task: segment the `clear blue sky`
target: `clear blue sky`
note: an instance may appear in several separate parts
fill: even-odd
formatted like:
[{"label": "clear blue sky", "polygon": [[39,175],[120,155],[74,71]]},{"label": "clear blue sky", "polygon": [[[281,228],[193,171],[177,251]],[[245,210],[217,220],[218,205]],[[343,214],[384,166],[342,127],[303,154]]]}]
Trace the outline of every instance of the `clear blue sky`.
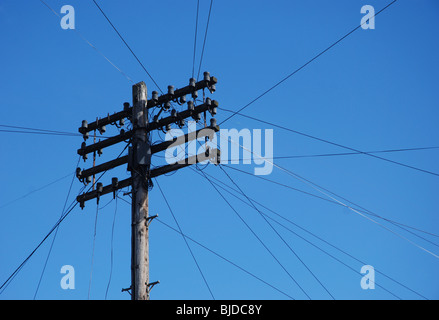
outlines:
[{"label": "clear blue sky", "polygon": [[[439,3],[434,0],[399,0],[376,18],[376,30],[359,30],[245,110],[245,114],[364,151],[438,146],[439,22]],[[73,31],[61,29],[58,18],[38,0],[25,1],[0,0],[0,70],[1,124],[75,132],[84,118],[90,121],[122,109],[123,102],[131,100],[131,83]],[[361,23],[361,6],[371,4],[378,11],[391,1],[338,0],[334,1],[275,1],[214,1],[202,70],[208,70],[219,79],[216,93],[210,96],[227,109],[238,110]],[[0,283],[4,282],[48,232],[60,216],[70,183],[70,177],[12,203],[7,203],[75,171],[82,137],[39,135],[0,132],[2,156],[0,171],[2,184],[0,196]],[[439,299],[438,258],[346,208],[225,168],[247,195],[330,243],[430,299]],[[330,190],[382,216],[434,234],[439,234],[439,177],[362,155],[274,160],[277,164]],[[161,176],[159,180],[184,233],[297,300],[306,297],[205,179],[188,168],[169,176]],[[180,88],[188,83],[192,70],[196,1],[107,1],[99,3],[162,89],[172,84]],[[96,203],[91,200],[83,211],[76,207],[61,225],[36,299],[88,299]],[[212,299],[181,236],[155,220],[150,227],[150,280],[161,280],[151,293],[151,299]],[[361,290],[361,276],[279,225],[272,224],[336,299],[395,299],[379,286],[374,290]],[[62,5],[72,4],[76,11],[76,29],[135,82],[145,81],[150,92],[157,89],[92,2],[46,0],[59,13]],[[193,243],[188,241],[216,299],[287,299],[289,298]],[[224,191],[225,196],[313,300],[331,298],[265,222],[257,212]],[[130,206],[118,199],[114,239],[114,264],[108,299],[130,299],[121,289],[130,286]],[[116,205],[115,200],[99,212],[90,299],[104,299],[110,273],[111,228]],[[2,293],[0,299],[33,299],[51,241],[50,237]],[[347,150],[274,128],[274,156],[286,156],[343,152]],[[438,149],[382,154],[386,158],[437,173],[439,154]],[[276,218],[295,232],[359,272],[363,265],[287,222]],[[385,226],[435,254],[439,254],[438,237],[412,231],[432,242],[428,242],[377,218]],[[177,227],[157,187],[150,192],[150,215],[158,214],[161,221]],[[403,299],[420,299],[418,295],[377,273],[375,282]],[[267,178],[312,193],[319,192],[277,168]],[[198,66],[210,0],[201,0],[196,66]],[[235,115],[223,128],[267,129],[272,127]],[[76,290],[63,290],[60,286],[62,265],[75,267]],[[205,172],[228,184],[232,184],[219,168],[210,165]],[[129,174],[122,168],[106,174],[102,181],[107,185],[115,175],[124,180]],[[110,160],[122,150],[120,146],[105,152],[99,163]],[[69,204],[82,186],[75,179]],[[240,164],[233,167],[252,173],[254,166]],[[225,119],[231,113],[219,110],[217,120]],[[101,208],[111,200],[111,194],[101,199]],[[91,166],[91,160],[79,164],[83,169]],[[115,128],[108,127],[107,135],[116,134]]]}]

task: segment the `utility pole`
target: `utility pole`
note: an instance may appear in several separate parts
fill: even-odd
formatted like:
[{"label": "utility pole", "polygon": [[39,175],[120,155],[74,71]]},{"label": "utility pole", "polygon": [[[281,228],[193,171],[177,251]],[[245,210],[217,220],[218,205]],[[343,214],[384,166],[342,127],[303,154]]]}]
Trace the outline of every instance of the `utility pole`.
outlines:
[{"label": "utility pole", "polygon": [[149,257],[148,224],[148,191],[149,171],[151,159],[151,150],[149,140],[149,135],[146,130],[148,122],[147,101],[147,89],[145,83],[141,82],[133,86],[133,104],[132,121],[133,127],[132,150],[132,165],[131,169],[132,185],[132,248],[131,277],[132,281],[131,294],[133,300],[149,300]]},{"label": "utility pole", "polygon": [[[212,93],[216,91],[217,79],[205,71],[204,79],[198,82],[191,77],[188,86],[175,90],[173,86],[168,86],[168,93],[160,96],[153,90],[151,99],[147,101],[147,89],[144,81],[132,86],[132,106],[128,103],[124,103],[124,110],[101,118],[89,124],[84,119],[78,131],[83,134],[84,141],[77,152],[86,162],[88,154],[97,152],[101,157],[104,148],[129,140],[128,155],[120,156],[115,159],[96,166],[93,160],[93,168],[85,169],[77,168],[76,173],[77,178],[86,185],[92,182],[92,178],[99,173],[103,174],[109,170],[125,164],[132,177],[120,181],[115,176],[111,180],[111,184],[104,186],[102,182],[98,182],[93,190],[82,194],[76,198],[81,208],[85,208],[85,202],[96,198],[98,204],[101,196],[112,192],[115,199],[117,191],[127,187],[131,187],[132,209],[131,230],[131,287],[121,290],[130,292],[132,300],[149,300],[152,287],[158,283],[149,281],[149,225],[155,216],[149,217],[149,191],[152,185],[151,179],[186,167],[190,165],[208,160],[212,163],[218,164],[220,160],[219,149],[209,149],[198,155],[189,156],[184,160],[151,169],[151,155],[163,151],[172,146],[181,145],[200,138],[208,139],[219,130],[215,119],[211,118],[209,126],[188,134],[157,144],[151,145],[150,133],[154,130],[170,131],[173,124],[181,128],[185,125],[185,119],[190,117],[197,122],[201,120],[202,113],[206,116],[207,111],[214,117],[217,111],[218,103],[210,98],[203,99],[203,104],[196,106],[194,102],[198,96],[198,91],[206,88]],[[101,134],[107,131],[105,125],[116,125],[120,130],[119,134],[87,146],[86,141],[89,137],[89,132],[98,130]],[[148,111],[151,107],[160,109],[151,122],[148,116]],[[173,102],[181,106],[187,103],[187,109],[179,112],[171,108]],[[123,128],[126,118],[132,123],[132,129],[126,132]],[[170,116],[159,118],[161,112],[170,113]],[[191,95],[194,101],[186,101],[186,95]],[[95,182],[93,178],[93,187]]]}]

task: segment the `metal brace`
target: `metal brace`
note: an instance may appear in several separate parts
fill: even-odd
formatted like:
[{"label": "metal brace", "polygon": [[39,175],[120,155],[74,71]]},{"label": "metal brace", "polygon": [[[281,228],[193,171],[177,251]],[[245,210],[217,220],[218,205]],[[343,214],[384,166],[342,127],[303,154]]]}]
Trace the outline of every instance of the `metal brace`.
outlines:
[{"label": "metal brace", "polygon": [[147,217],[145,221],[146,228],[147,226],[148,228],[153,219],[157,218],[158,217],[158,213],[157,215]]},{"label": "metal brace", "polygon": [[160,284],[160,281],[156,281],[148,284],[146,284],[147,286],[147,291],[148,293],[151,292],[152,289],[155,285]]},{"label": "metal brace", "polygon": [[[153,219],[158,217],[158,215],[153,215],[155,216],[150,216],[146,218],[144,218],[145,222],[145,226],[148,227],[149,227],[150,224]],[[133,223],[132,222],[131,226],[135,226],[140,223],[142,222],[140,221],[137,222]]]},{"label": "metal brace", "polygon": [[128,195],[132,200],[132,195],[131,197],[132,191],[128,191],[130,192],[125,192],[124,191],[123,196],[127,196]]},{"label": "metal brace", "polygon": [[131,291],[130,293],[131,287],[127,288],[124,288],[126,289],[122,288],[121,292],[128,292],[130,295],[131,297],[132,295]]}]

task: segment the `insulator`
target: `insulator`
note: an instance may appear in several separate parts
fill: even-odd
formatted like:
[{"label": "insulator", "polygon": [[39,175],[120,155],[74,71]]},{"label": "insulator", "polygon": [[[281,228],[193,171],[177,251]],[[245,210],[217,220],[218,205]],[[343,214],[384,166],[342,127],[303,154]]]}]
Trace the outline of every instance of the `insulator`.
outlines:
[{"label": "insulator", "polygon": [[213,85],[217,84],[218,80],[216,77],[212,76],[211,75],[210,81],[210,85]]},{"label": "insulator", "polygon": [[91,176],[87,176],[85,180],[86,184],[87,184],[91,183],[92,179]]},{"label": "insulator", "polygon": [[85,142],[89,137],[89,132],[85,132],[83,135],[83,138]]},{"label": "insulator", "polygon": [[130,107],[130,103],[126,102],[122,105],[124,106],[124,111],[128,111],[128,110]]},{"label": "insulator", "polygon": [[210,93],[214,93],[216,90],[216,86],[217,85],[213,84],[209,86],[209,89]]},{"label": "insulator", "polygon": [[[82,157],[85,162],[88,158],[87,153],[86,155],[85,151]],[[81,147],[82,150],[85,150],[86,146],[86,143],[84,142],[82,142]]]},{"label": "insulator", "polygon": [[168,87],[168,94],[173,96],[174,94],[174,86],[170,85]]},{"label": "insulator", "polygon": [[198,98],[198,91],[194,91],[193,93],[192,91],[192,98],[194,99]]},{"label": "insulator", "polygon": [[179,100],[180,102],[180,104],[182,104],[186,103],[186,95],[183,96],[179,98],[181,99]]},{"label": "insulator", "polygon": [[106,132],[106,126],[101,126],[103,127],[99,127],[98,130],[100,134],[102,134]]},{"label": "insulator", "polygon": [[83,178],[80,176],[82,176],[82,172],[81,168],[77,167],[79,168],[76,168],[76,177],[79,179]]},{"label": "insulator", "polygon": [[178,112],[174,109],[172,109],[171,112],[171,117],[176,118],[177,118]]},{"label": "insulator", "polygon": [[158,92],[157,91],[153,91],[152,94],[152,100],[156,102],[157,100],[158,102]]},{"label": "insulator", "polygon": [[192,115],[192,117],[195,121],[199,121],[201,119],[201,115],[199,113],[195,113],[197,114]]},{"label": "insulator", "polygon": [[83,120],[82,123],[81,128],[87,129],[88,127],[88,122],[85,120]]},{"label": "insulator", "polygon": [[125,119],[120,119],[119,122],[119,126],[124,126],[125,124]]},{"label": "insulator", "polygon": [[99,182],[96,184],[97,198],[97,202],[99,205],[100,195],[102,194],[103,190],[103,184]]},{"label": "insulator", "polygon": [[117,177],[113,177],[112,180],[112,185],[113,189],[116,189],[118,186],[118,179]]},{"label": "insulator", "polygon": [[207,72],[202,73],[204,74],[204,81],[209,82],[210,82],[210,73],[206,71]]},{"label": "insulator", "polygon": [[193,88],[195,88],[196,84],[196,79],[192,78],[190,78],[189,82],[189,86]]},{"label": "insulator", "polygon": [[185,123],[185,119],[180,119],[178,124],[180,128],[184,127]]},{"label": "insulator", "polygon": [[171,129],[171,124],[167,124],[166,127],[166,132],[170,131]]},{"label": "insulator", "polygon": [[113,177],[112,180],[113,195],[113,199],[117,198],[116,197],[116,191],[118,187],[119,182],[117,177]]},{"label": "insulator", "polygon": [[208,106],[208,109],[212,116],[215,116],[216,114],[216,110],[217,110],[215,106],[214,105],[213,103],[212,105],[212,100],[210,98],[206,98],[205,104]]},{"label": "insulator", "polygon": [[98,151],[97,152],[100,157],[103,153],[103,149],[98,149]]},{"label": "insulator", "polygon": [[194,109],[194,105],[193,101],[189,101],[187,102],[188,108],[189,111],[193,111]]},{"label": "insulator", "polygon": [[164,108],[165,110],[169,110],[171,106],[171,104],[169,101],[165,103]]},{"label": "insulator", "polygon": [[215,165],[217,165],[221,163],[221,152],[218,148],[217,151],[217,153]]},{"label": "insulator", "polygon": [[215,118],[211,118],[210,121],[210,126],[212,127],[216,127],[217,126],[217,122]]}]

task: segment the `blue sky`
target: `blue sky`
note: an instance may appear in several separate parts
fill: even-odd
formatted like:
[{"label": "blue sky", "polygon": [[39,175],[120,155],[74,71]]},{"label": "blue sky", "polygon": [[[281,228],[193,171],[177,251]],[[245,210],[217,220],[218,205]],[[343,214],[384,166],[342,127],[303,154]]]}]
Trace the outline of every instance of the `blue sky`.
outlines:
[{"label": "blue sky", "polygon": [[[399,0],[377,17],[375,30],[358,30],[335,47],[243,111],[248,115],[363,151],[426,147],[437,147],[439,47],[437,37],[439,4],[433,0]],[[131,100],[131,82],[71,30],[63,30],[57,17],[38,0],[23,2],[0,0],[0,32],[2,45],[0,64],[1,124],[71,132],[76,132],[83,119],[90,121],[122,109],[123,102]],[[390,1],[339,0],[333,1],[224,1],[214,1],[202,68],[218,78],[217,92],[209,96],[226,109],[238,110],[361,23],[361,6],[368,4],[379,10]],[[230,169],[224,168],[248,196],[429,299],[439,299],[438,259],[427,251],[439,254],[438,237],[414,231],[430,243],[379,219],[385,229],[346,208]],[[78,160],[76,152],[82,141],[82,137],[23,134],[1,132],[2,164],[0,168],[2,187],[0,198],[0,283],[5,280],[45,236],[60,216],[70,184],[71,176],[17,201],[9,202],[62,177],[73,174]],[[273,160],[277,164],[383,217],[438,235],[438,177],[364,155]],[[184,233],[295,299],[307,298],[239,219],[208,181],[189,168],[172,175],[159,177],[159,181]],[[103,9],[160,86],[186,86],[192,71],[196,1],[98,1]],[[61,225],[36,299],[88,299],[96,204],[91,200],[83,211],[76,207]],[[150,280],[161,280],[151,293],[151,299],[212,299],[181,236],[157,220],[150,227]],[[114,264],[108,299],[130,299],[121,289],[130,287],[130,206],[119,199],[99,210],[90,299],[104,299],[110,273],[111,231],[114,213],[117,207],[114,234]],[[359,273],[363,265],[286,221],[276,218],[284,225],[357,271],[353,271],[274,222],[276,230],[336,299],[392,299],[396,298],[378,286],[375,290],[361,290]],[[149,93],[157,89],[92,2],[46,0],[57,13],[65,3],[75,7],[77,30],[135,82],[146,81]],[[190,241],[192,250],[216,299],[289,299],[284,295]],[[312,299],[330,299],[328,294],[255,211],[228,193],[222,193]],[[346,150],[236,115],[224,124],[224,128],[274,129],[274,156],[286,156],[346,152]],[[49,238],[2,293],[0,299],[33,299],[52,238]],[[439,149],[381,154],[389,159],[438,174]],[[156,185],[150,193],[150,215],[158,214],[161,221],[175,228],[176,225]],[[328,198],[276,167],[266,178]],[[420,299],[419,295],[377,273],[375,282],[403,299]],[[198,67],[210,0],[201,0],[196,62]],[[63,290],[60,286],[62,265],[72,265],[75,269],[75,290]],[[234,186],[221,169],[211,165],[204,171],[229,185]],[[123,179],[129,176],[124,167],[105,174],[102,181],[107,185],[113,176]],[[106,150],[99,163],[113,159],[123,148],[119,146]],[[69,202],[78,194],[82,184],[75,180]],[[232,167],[253,173],[253,165],[233,165]],[[226,119],[231,113],[219,110],[217,120]],[[108,195],[101,200],[100,208],[112,199]],[[117,134],[117,129],[108,127],[107,135]],[[91,160],[79,164],[83,169],[91,166]]]}]

